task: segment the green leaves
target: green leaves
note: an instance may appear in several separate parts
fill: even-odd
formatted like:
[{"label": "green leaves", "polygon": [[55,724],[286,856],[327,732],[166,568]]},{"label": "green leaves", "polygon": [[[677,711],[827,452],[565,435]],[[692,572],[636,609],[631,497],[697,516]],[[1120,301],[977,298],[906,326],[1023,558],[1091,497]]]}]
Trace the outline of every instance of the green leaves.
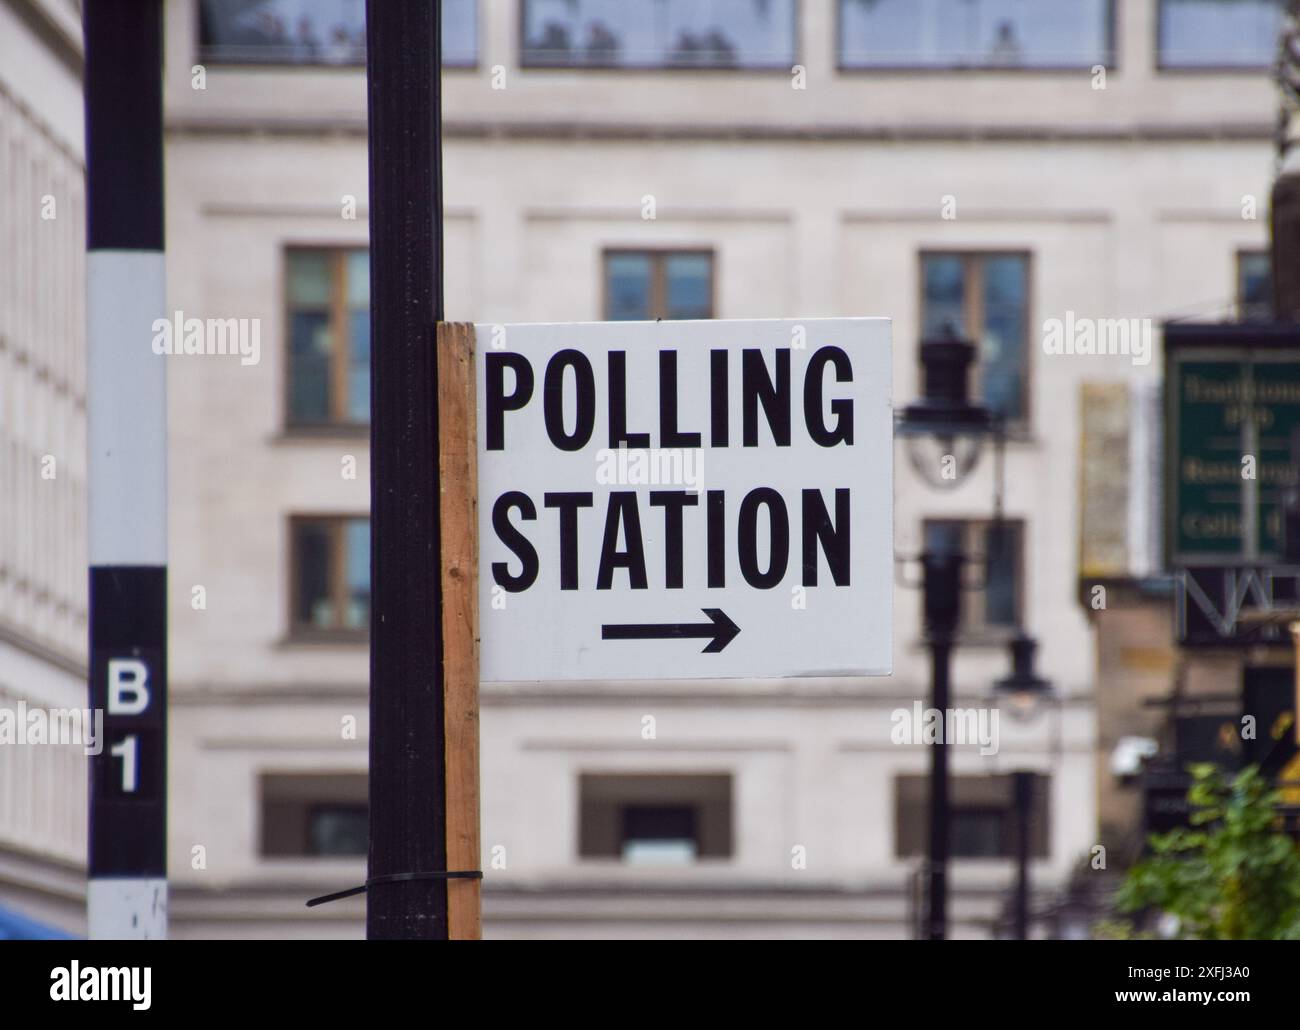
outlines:
[{"label": "green leaves", "polygon": [[1149,837],[1150,856],[1131,868],[1116,898],[1119,909],[1127,913],[1154,907],[1178,918],[1180,936],[1192,939],[1300,939],[1300,852],[1292,839],[1279,831],[1279,793],[1251,766],[1228,781],[1216,766],[1202,764],[1188,767],[1194,781],[1187,795],[1192,807],[1191,826]]}]

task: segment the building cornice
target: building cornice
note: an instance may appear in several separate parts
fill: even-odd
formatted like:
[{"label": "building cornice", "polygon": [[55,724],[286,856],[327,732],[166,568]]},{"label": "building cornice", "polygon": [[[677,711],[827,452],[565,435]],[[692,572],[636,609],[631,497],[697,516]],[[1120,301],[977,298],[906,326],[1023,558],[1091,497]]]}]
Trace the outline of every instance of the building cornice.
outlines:
[{"label": "building cornice", "polygon": [[[1055,142],[1151,143],[1230,142],[1273,143],[1274,127],[1269,121],[1101,124],[1097,125],[1043,124],[915,124],[832,123],[797,125],[604,122],[536,119],[524,121],[445,118],[442,136],[451,140],[552,141],[653,141],[866,143],[870,142],[917,143],[981,142],[992,143]],[[166,125],[169,136],[266,136],[365,137],[366,120],[363,114],[349,112],[328,116],[199,115],[186,113],[168,115]]]}]

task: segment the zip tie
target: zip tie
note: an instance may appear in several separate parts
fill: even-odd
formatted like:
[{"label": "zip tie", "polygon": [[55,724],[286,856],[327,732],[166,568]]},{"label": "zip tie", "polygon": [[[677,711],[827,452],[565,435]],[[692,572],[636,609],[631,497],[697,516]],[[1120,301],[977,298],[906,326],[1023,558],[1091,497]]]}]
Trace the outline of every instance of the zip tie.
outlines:
[{"label": "zip tie", "polygon": [[333,901],[365,893],[371,885],[422,880],[472,879],[480,881],[483,877],[482,870],[464,871],[421,872],[388,874],[368,878],[364,885],[329,894],[311,899],[306,902],[306,907],[313,907]]}]

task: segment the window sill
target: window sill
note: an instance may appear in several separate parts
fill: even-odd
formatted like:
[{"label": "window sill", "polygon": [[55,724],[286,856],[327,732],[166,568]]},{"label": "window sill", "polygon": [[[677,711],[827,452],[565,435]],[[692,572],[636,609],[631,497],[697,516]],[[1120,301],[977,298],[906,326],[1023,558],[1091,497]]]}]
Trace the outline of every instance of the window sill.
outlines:
[{"label": "window sill", "polygon": [[316,632],[296,631],[280,639],[276,646],[283,650],[339,648],[355,648],[369,646],[369,632],[352,632],[346,631],[328,632],[320,631]]},{"label": "window sill", "polygon": [[332,441],[342,439],[368,441],[370,436],[370,423],[334,423],[315,426],[301,426],[293,425],[285,426],[270,438],[273,444],[293,444],[317,441]]}]

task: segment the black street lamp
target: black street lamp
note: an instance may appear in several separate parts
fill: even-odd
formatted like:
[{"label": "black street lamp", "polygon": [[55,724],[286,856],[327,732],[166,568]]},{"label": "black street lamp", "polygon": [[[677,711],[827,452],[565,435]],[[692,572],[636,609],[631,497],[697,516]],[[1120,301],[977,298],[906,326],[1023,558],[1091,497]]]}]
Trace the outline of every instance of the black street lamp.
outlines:
[{"label": "black street lamp", "polygon": [[[995,693],[1006,701],[1013,718],[1023,720],[1030,718],[1053,695],[1050,681],[1037,675],[1034,665],[1037,642],[1022,631],[1011,640],[1012,671],[995,682]],[[1016,827],[1016,845],[1017,876],[1014,899],[1014,938],[1023,940],[1029,937],[1029,869],[1031,817],[1037,774],[1031,771],[1019,770],[1012,773]]]},{"label": "black street lamp", "polygon": [[[947,337],[923,341],[920,348],[923,371],[923,397],[905,408],[897,420],[896,431],[903,438],[911,465],[932,486],[951,488],[975,469],[987,438],[997,435],[1000,448],[1000,422],[988,409],[969,401],[968,373],[975,354],[975,347],[949,331]],[[931,654],[931,708],[944,716],[950,705],[950,657],[960,622],[965,557],[957,540],[927,540],[921,556],[925,640]],[[943,940],[947,933],[947,867],[949,855],[949,742],[945,737],[931,747],[929,802],[927,939]],[[995,484],[995,509],[1000,509],[1001,485]]]}]

